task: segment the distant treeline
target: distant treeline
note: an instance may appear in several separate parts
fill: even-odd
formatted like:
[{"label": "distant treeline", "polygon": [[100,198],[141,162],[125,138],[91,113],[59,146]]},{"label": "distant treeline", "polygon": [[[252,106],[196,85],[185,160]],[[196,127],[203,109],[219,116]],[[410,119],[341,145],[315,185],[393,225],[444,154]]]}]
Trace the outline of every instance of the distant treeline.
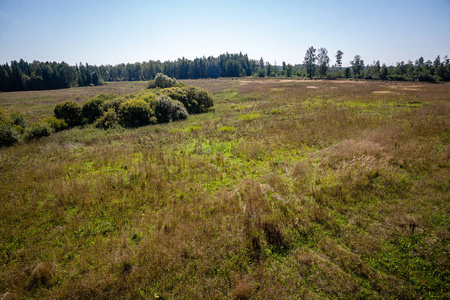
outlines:
[{"label": "distant treeline", "polygon": [[251,76],[259,67],[259,61],[249,59],[247,54],[231,54],[227,53],[216,57],[204,57],[191,60],[184,58],[173,61],[167,61],[163,62],[157,61],[150,61],[141,63],[127,64],[121,64],[114,66],[108,65],[99,67],[100,74],[105,81],[127,81],[146,80],[153,79],[157,73],[163,73],[168,76],[178,79],[194,79],[207,78],[230,77],[238,77]]},{"label": "distant treeline", "polygon": [[64,62],[60,63],[54,62],[43,62],[35,61],[28,63],[22,59],[18,62],[13,60],[10,64],[0,65],[0,90],[5,92],[12,91],[43,90],[69,88],[77,85],[80,86],[97,85],[101,84],[101,79],[97,67],[87,65],[71,66]]},{"label": "distant treeline", "polygon": [[439,55],[434,62],[420,58],[414,62],[401,62],[394,66],[387,66],[376,61],[371,65],[366,65],[358,54],[350,63],[352,67],[342,67],[342,58],[343,54],[340,50],[336,56],[336,64],[330,66],[330,60],[326,48],[320,48],[316,57],[314,47],[309,47],[303,64],[295,66],[283,63],[279,66],[264,62],[263,57],[259,60],[249,59],[247,54],[223,54],[217,57],[204,57],[191,60],[184,58],[173,61],[151,61],[114,65],[104,65],[98,66],[80,63],[75,66],[71,66],[65,63],[35,61],[28,63],[21,59],[19,62],[13,61],[9,64],[0,65],[0,91],[6,92],[11,91],[38,90],[69,88],[75,86],[101,85],[106,81],[137,81],[153,79],[159,72],[177,79],[189,79],[256,76],[261,77],[300,77],[333,79],[340,78],[356,78],[386,80],[425,81],[429,82],[450,81],[450,60],[447,56],[441,61]]}]

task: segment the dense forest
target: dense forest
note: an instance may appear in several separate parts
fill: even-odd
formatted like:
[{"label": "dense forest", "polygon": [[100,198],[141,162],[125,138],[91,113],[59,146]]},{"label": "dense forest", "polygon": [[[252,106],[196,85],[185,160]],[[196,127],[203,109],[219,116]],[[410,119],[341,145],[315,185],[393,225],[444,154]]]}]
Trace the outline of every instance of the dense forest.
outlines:
[{"label": "dense forest", "polygon": [[255,76],[262,77],[299,77],[332,79],[343,78],[352,78],[399,81],[418,81],[433,82],[450,81],[450,60],[446,55],[442,60],[439,55],[433,62],[422,57],[413,62],[400,62],[393,66],[387,66],[378,61],[366,65],[360,55],[355,56],[348,67],[342,67],[343,52],[338,50],[335,57],[337,62],[331,66],[327,50],[323,48],[318,49],[317,56],[315,47],[310,47],[306,52],[303,64],[293,66],[284,62],[280,65],[265,62],[262,57],[260,60],[249,59],[247,54],[223,54],[217,57],[203,57],[190,60],[183,57],[175,61],[151,61],[114,65],[104,65],[98,66],[80,63],[75,66],[71,66],[65,63],[35,61],[28,63],[22,59],[18,62],[13,60],[10,64],[0,65],[0,91],[5,92],[12,91],[57,89],[78,86],[100,85],[107,81],[136,81],[153,79],[157,73],[163,73],[171,77],[179,79],[188,79]]}]

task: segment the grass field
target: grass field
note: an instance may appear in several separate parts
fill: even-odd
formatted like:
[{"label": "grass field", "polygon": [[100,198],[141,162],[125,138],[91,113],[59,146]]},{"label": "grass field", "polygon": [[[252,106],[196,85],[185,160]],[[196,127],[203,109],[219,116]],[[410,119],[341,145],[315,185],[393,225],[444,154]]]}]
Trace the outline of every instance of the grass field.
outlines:
[{"label": "grass field", "polygon": [[[214,95],[215,111],[193,116],[184,121],[132,129],[99,130],[89,126],[61,132],[31,143],[0,149],[0,292],[14,299],[158,299],[291,299],[344,298],[391,299],[450,298],[449,228],[450,142],[450,85],[352,81],[310,81],[255,79],[232,79],[183,81],[208,90]],[[100,93],[111,92],[123,95],[145,88],[145,82],[126,82],[94,87],[38,92],[0,93],[0,106],[24,113],[32,122],[51,115],[55,104],[67,100],[82,102]]]}]

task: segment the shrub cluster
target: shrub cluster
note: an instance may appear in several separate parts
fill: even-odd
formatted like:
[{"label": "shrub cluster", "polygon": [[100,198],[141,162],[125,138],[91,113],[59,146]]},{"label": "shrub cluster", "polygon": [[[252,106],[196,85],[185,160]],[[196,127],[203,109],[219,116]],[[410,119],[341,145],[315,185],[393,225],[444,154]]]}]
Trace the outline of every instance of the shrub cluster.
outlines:
[{"label": "shrub cluster", "polygon": [[190,86],[179,88],[176,87],[165,89],[161,91],[163,94],[168,96],[174,100],[180,101],[186,108],[189,114],[195,114],[207,112],[209,108],[213,106],[213,99],[209,93],[202,89]]},{"label": "shrub cluster", "polygon": [[210,94],[204,90],[190,86],[186,86],[163,74],[158,73],[153,82],[157,90],[145,90],[123,97],[113,94],[101,94],[85,102],[82,106],[72,101],[67,101],[57,104],[54,109],[54,116],[43,119],[30,127],[27,127],[27,121],[24,115],[16,112],[9,114],[0,108],[0,146],[10,146],[19,141],[22,135],[24,141],[29,142],[78,125],[91,124],[95,127],[105,129],[121,126],[128,127],[136,127],[159,123],[163,123],[186,119],[191,114],[196,114],[206,112],[213,106],[213,100]]}]

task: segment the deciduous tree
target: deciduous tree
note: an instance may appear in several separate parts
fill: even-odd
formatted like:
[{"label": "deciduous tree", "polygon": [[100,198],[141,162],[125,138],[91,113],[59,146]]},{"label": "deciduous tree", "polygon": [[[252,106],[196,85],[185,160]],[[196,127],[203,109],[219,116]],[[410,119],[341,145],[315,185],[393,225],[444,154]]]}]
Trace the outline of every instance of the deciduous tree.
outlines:
[{"label": "deciduous tree", "polygon": [[304,64],[306,68],[307,76],[310,78],[312,78],[315,73],[316,65],[315,66],[316,56],[316,49],[312,46],[307,49],[304,59]]},{"label": "deciduous tree", "polygon": [[353,75],[356,79],[357,78],[361,76],[361,73],[364,69],[364,60],[362,60],[360,55],[355,55],[354,60],[353,59],[350,63],[352,66]]},{"label": "deciduous tree", "polygon": [[336,57],[336,65],[340,70],[342,66],[342,58],[344,53],[340,50],[338,50],[335,57]]},{"label": "deciduous tree", "polygon": [[319,67],[319,75],[322,77],[326,77],[328,70],[330,60],[328,56],[328,51],[325,49],[327,48],[320,48],[318,52],[317,58]]}]

